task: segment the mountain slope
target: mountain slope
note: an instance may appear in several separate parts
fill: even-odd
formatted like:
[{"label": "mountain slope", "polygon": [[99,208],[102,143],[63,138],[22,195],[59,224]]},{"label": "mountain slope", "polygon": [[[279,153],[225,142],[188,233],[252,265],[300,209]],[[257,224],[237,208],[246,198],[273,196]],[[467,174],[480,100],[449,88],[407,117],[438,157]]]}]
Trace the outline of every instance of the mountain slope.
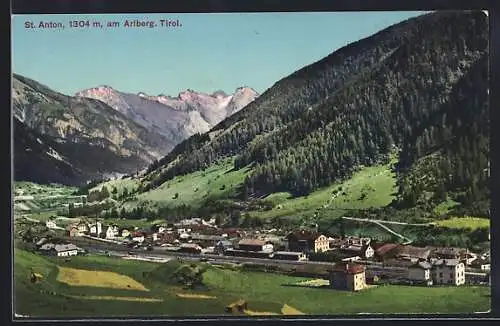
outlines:
[{"label": "mountain slope", "polygon": [[[13,100],[13,114],[16,120],[15,136],[22,137],[29,143],[33,137],[43,136],[42,142],[50,147],[68,162],[74,169],[69,181],[65,178],[52,181],[74,184],[78,184],[90,178],[99,177],[112,173],[128,173],[135,172],[171,149],[173,144],[168,142],[163,136],[147,130],[105,104],[97,100],[71,97],[58,93],[35,81],[19,75],[14,74],[12,94]],[[19,169],[16,178],[22,180],[29,176],[30,181],[44,180],[51,175],[50,169],[36,169],[32,171],[28,169]],[[22,148],[17,151],[16,165],[29,167],[36,163],[36,157],[29,154],[35,151],[22,153]],[[42,147],[30,142],[41,151]],[[43,171],[48,171],[46,176]]]},{"label": "mountain slope", "polygon": [[69,163],[66,158],[62,157],[56,150],[46,143],[45,137],[37,134],[32,130],[28,128],[18,119],[14,118],[14,175],[14,180],[34,181],[45,184],[56,182],[64,184],[71,184],[78,180],[83,180],[84,176]]},{"label": "mountain slope", "polygon": [[[242,188],[242,198],[257,197],[280,191],[288,191],[300,196],[340,179],[349,177],[362,166],[385,161],[391,151],[397,150],[399,154],[400,201],[413,205],[428,191],[442,191],[464,194],[468,201],[487,197],[487,179],[483,171],[487,168],[489,127],[487,100],[488,34],[487,17],[483,12],[437,12],[414,18],[390,27],[370,37],[347,46],[281,80],[242,110],[217,125],[206,135],[193,137],[180,144],[170,153],[150,168],[145,180],[145,191],[155,188],[174,177],[205,169],[225,157],[236,156],[235,169],[250,165],[253,169]],[[440,172],[433,182],[420,186],[403,181],[420,160],[433,152],[439,157],[439,170],[449,172],[447,176]]]},{"label": "mountain slope", "polygon": [[238,88],[234,94],[228,95],[222,92],[216,92],[210,95],[189,90],[182,92],[176,97],[164,96],[150,96],[143,93],[135,94],[124,93],[107,86],[102,86],[81,91],[76,94],[77,97],[97,99],[107,104],[139,124],[163,135],[172,142],[176,144],[194,134],[207,132],[211,128],[222,120],[239,110],[255,99],[258,95],[253,89],[246,87]]}]

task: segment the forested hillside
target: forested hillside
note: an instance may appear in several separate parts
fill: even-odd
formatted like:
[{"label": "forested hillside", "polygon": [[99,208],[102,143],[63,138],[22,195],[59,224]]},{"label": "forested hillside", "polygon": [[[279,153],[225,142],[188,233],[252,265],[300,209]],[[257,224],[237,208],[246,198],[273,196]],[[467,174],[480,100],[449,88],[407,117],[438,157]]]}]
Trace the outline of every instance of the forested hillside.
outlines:
[{"label": "forested hillside", "polygon": [[[425,15],[403,22],[343,48],[280,81],[240,112],[225,120],[212,130],[213,137],[198,135],[179,145],[174,151],[151,167],[144,190],[153,189],[176,176],[204,169],[224,157],[236,155],[235,170],[250,165],[253,169],[246,179],[241,192],[242,199],[257,197],[280,191],[288,191],[297,196],[305,195],[336,180],[347,178],[360,167],[385,161],[391,151],[399,152],[399,205],[412,206],[430,196],[438,198],[453,192],[461,202],[472,204],[487,197],[489,117],[487,102],[488,40],[487,16],[480,12],[439,12]],[[426,178],[414,177],[419,173],[424,173]]]}]

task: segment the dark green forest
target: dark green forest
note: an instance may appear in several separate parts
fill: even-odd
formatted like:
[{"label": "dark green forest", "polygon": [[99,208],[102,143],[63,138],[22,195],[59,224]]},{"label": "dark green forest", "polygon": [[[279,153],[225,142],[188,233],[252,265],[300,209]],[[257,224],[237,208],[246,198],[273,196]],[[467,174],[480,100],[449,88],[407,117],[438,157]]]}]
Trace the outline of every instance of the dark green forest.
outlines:
[{"label": "dark green forest", "polygon": [[279,81],[252,103],[214,128],[219,133],[212,139],[206,135],[195,135],[179,145],[166,157],[150,166],[146,184],[142,191],[148,191],[177,176],[204,169],[225,157],[236,156],[235,170],[250,165],[254,167],[241,190],[242,199],[261,197],[273,192],[287,191],[297,196],[307,195],[314,190],[350,176],[361,166],[368,166],[386,161],[391,153],[397,153],[399,160],[397,167],[399,184],[397,208],[412,207],[428,199],[438,202],[449,196],[483,215],[487,209],[482,203],[489,198],[488,182],[489,132],[488,86],[488,32],[487,17],[481,12],[440,12],[420,16],[390,27],[370,37],[351,44]]}]

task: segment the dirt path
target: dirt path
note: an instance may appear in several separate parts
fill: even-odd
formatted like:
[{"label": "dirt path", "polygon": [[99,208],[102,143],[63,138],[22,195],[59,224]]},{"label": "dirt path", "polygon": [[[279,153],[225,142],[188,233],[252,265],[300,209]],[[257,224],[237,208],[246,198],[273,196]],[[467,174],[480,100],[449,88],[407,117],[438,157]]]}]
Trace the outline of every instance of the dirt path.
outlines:
[{"label": "dirt path", "polygon": [[380,222],[379,220],[375,220],[358,218],[346,217],[341,217],[344,219],[357,221],[362,222],[366,222],[376,224],[384,229],[390,233],[406,241],[404,244],[409,244],[413,242],[414,241],[410,239],[401,234],[399,234]]}]

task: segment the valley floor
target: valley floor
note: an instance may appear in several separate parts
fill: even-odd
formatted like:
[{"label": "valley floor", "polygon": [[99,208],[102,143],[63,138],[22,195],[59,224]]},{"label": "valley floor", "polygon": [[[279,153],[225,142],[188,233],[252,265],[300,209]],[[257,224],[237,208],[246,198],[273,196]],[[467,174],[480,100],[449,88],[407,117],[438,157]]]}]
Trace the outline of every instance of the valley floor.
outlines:
[{"label": "valley floor", "polygon": [[[66,260],[62,258],[42,257],[16,248],[15,253],[15,310],[17,314],[38,317],[133,316],[208,316],[225,315],[226,306],[240,299],[248,301],[247,315],[289,314],[330,315],[373,313],[397,314],[402,313],[465,313],[484,312],[490,309],[490,289],[486,287],[467,286],[455,287],[425,287],[382,285],[366,289],[357,293],[338,291],[323,287],[296,286],[311,279],[268,273],[232,270],[227,268],[212,266],[204,273],[203,278],[206,290],[186,290],[178,286],[158,281],[145,276],[162,265],[156,263],[135,261],[101,256],[79,256]],[[35,283],[30,282],[31,270],[44,278]],[[93,273],[93,277],[88,277],[88,273]]]}]

